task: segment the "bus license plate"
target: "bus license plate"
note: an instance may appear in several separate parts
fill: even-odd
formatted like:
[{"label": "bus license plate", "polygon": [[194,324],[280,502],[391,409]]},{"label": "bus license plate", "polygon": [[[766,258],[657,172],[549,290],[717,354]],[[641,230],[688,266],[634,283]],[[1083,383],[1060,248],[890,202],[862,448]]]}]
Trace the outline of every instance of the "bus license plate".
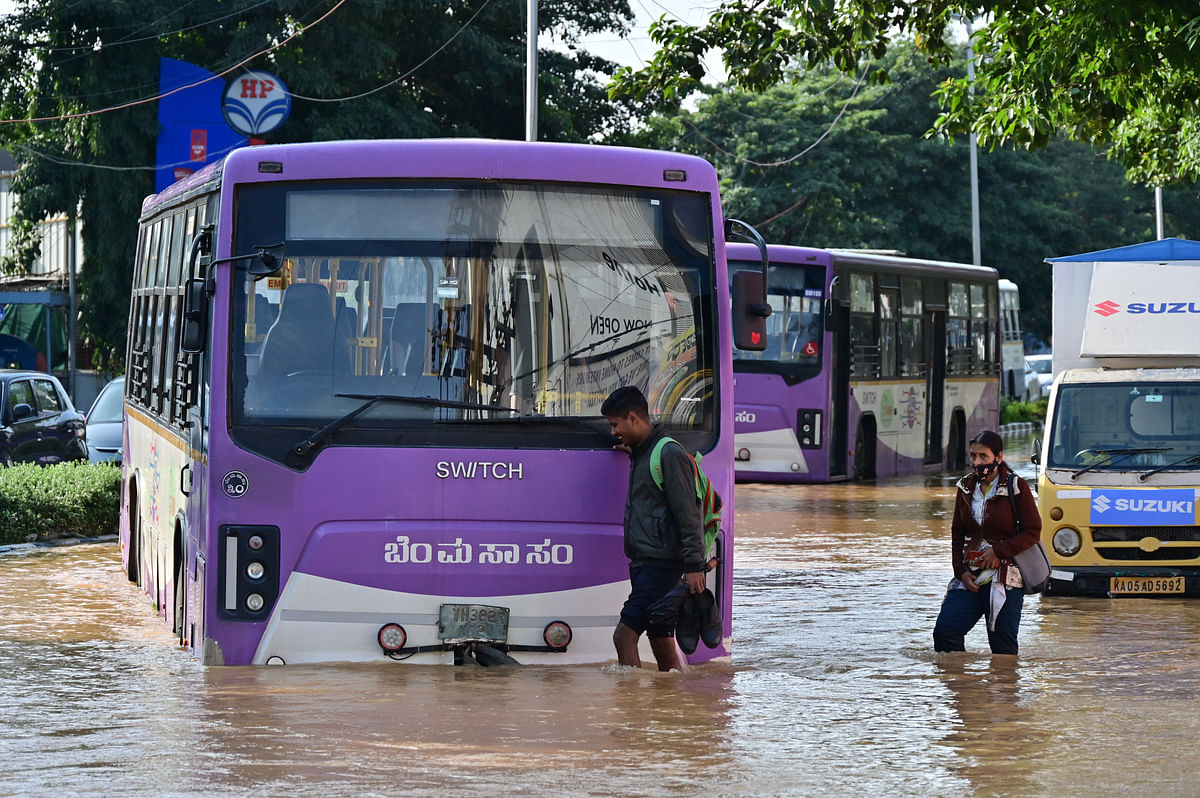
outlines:
[{"label": "bus license plate", "polygon": [[1182,575],[1173,577],[1112,577],[1110,581],[1110,592],[1114,594],[1180,594],[1184,592],[1185,579]]},{"label": "bus license plate", "polygon": [[490,642],[506,642],[509,622],[509,608],[502,607],[468,604],[445,604],[440,606],[439,621],[439,638],[445,642],[485,641]]}]

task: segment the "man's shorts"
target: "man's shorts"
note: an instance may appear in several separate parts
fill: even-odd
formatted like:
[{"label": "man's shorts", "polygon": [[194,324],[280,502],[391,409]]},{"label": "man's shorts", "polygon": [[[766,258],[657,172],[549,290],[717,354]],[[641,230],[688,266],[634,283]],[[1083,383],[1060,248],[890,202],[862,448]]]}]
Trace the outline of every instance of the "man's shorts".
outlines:
[{"label": "man's shorts", "polygon": [[631,592],[620,613],[620,622],[639,634],[645,632],[649,638],[661,638],[674,636],[674,623],[666,627],[650,625],[648,608],[675,587],[683,576],[683,564],[665,561],[638,561],[630,563]]}]

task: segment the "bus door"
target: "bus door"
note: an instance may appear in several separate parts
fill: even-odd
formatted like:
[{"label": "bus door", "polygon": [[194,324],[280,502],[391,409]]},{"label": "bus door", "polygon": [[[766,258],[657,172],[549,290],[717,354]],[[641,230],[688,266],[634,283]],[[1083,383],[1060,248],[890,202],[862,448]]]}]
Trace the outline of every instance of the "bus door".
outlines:
[{"label": "bus door", "polygon": [[925,316],[924,344],[927,382],[926,389],[926,409],[925,464],[939,464],[942,460],[942,436],[944,409],[944,391],[946,375],[946,309],[937,310],[929,309],[927,304]]},{"label": "bus door", "polygon": [[835,317],[833,325],[833,352],[830,387],[829,451],[829,479],[847,476],[847,424],[849,400],[850,367],[850,320],[849,305],[838,301],[832,301],[832,312]]}]

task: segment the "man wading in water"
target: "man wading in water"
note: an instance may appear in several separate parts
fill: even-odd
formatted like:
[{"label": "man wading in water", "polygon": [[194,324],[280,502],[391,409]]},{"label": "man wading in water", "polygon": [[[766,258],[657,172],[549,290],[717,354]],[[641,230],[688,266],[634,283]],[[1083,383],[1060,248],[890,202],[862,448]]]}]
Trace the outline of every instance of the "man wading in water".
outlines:
[{"label": "man wading in water", "polygon": [[621,443],[615,448],[629,453],[632,461],[624,519],[624,548],[630,562],[631,592],[622,609],[613,639],[620,665],[641,667],[638,645],[641,634],[645,631],[661,672],[681,668],[674,638],[675,624],[661,625],[652,624],[648,608],[683,581],[694,595],[705,590],[703,515],[696,498],[695,475],[692,459],[678,443],[668,442],[662,451],[663,486],[660,490],[652,477],[650,463],[655,444],[665,435],[661,424],[650,422],[647,400],[638,388],[627,386],[614,391],[600,408]]}]

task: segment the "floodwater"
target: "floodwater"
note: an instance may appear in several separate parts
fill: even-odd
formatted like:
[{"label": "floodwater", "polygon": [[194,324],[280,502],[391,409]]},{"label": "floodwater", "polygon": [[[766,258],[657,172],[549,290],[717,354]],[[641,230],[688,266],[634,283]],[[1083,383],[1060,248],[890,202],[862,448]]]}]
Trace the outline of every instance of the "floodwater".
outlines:
[{"label": "floodwater", "polygon": [[0,555],[0,795],[391,795],[411,791],[443,795],[860,795],[869,790],[893,796],[1124,794],[1196,795],[1194,744],[1200,732],[1200,602],[1184,600],[1028,598],[1024,608],[1020,658],[990,658],[982,626],[969,635],[967,654],[934,656],[929,636],[949,573],[950,477],[926,476],[878,485],[739,486],[733,662],[668,675],[611,666],[479,669],[378,665],[264,668],[203,668],[178,649],[144,598],[124,579],[114,543],[94,544]]}]

